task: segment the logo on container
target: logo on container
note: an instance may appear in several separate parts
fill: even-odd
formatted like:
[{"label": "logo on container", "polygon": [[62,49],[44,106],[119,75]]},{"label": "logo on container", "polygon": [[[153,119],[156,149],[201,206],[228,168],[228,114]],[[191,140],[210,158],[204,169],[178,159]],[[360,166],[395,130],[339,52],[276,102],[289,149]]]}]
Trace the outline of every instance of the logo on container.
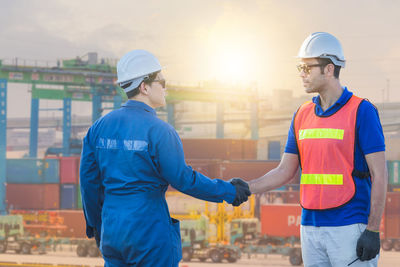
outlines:
[{"label": "logo on container", "polygon": [[288,218],[288,226],[293,226],[298,227],[301,223],[301,217],[299,214],[298,216],[294,215],[289,215]]}]

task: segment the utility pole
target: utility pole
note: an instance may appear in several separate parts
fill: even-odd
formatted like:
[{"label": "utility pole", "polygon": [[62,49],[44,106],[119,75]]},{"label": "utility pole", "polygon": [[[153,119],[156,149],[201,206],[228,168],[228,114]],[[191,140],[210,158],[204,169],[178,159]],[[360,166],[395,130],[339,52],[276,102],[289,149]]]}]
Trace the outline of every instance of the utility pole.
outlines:
[{"label": "utility pole", "polygon": [[387,78],[386,81],[387,98],[387,102],[390,102],[390,79]]}]

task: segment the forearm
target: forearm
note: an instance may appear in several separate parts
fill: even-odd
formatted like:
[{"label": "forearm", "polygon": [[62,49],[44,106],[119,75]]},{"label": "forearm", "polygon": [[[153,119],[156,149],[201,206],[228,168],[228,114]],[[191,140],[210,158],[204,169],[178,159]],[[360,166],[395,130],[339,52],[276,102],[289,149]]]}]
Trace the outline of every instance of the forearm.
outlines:
[{"label": "forearm", "polygon": [[101,214],[102,206],[104,198],[104,189],[102,185],[101,180],[100,170],[97,163],[95,159],[94,152],[90,145],[85,138],[83,144],[80,166],[80,182],[82,203],[85,217],[87,225],[87,233],[88,237],[92,237],[94,233],[93,234],[93,229],[95,229],[99,232],[101,228]]},{"label": "forearm", "polygon": [[374,231],[379,231],[380,224],[383,212],[384,212],[386,197],[386,192],[388,180],[388,177],[384,152],[379,152],[382,153],[377,159],[376,157],[373,164],[368,164],[370,168],[372,185],[371,186],[371,203],[370,212],[367,229]]},{"label": "forearm", "polygon": [[270,171],[263,176],[257,179],[253,180],[249,182],[250,191],[253,193],[260,193],[274,189],[278,188],[287,183],[293,178],[298,170],[299,165],[298,154],[284,153],[281,161],[278,167]]},{"label": "forearm", "polygon": [[387,173],[385,172],[386,173],[382,176],[385,177],[380,179],[374,178],[373,181],[371,191],[371,205],[367,228],[370,230],[375,231],[379,231],[380,224],[383,212],[384,212],[386,196],[387,180]]},{"label": "forearm", "polygon": [[221,202],[224,200],[229,203],[231,203],[235,200],[236,191],[235,187],[230,183],[226,181],[219,179],[212,179],[198,172],[193,171],[191,167],[186,166],[190,171],[182,172],[187,174],[182,176],[178,183],[176,180],[170,179],[170,180],[175,188],[184,193],[199,199],[212,202]]},{"label": "forearm", "polygon": [[292,177],[289,177],[287,174],[277,167],[264,175],[264,176],[261,177],[256,179],[249,182],[249,186],[252,193],[255,194],[264,192],[272,190],[280,187],[286,184]]}]

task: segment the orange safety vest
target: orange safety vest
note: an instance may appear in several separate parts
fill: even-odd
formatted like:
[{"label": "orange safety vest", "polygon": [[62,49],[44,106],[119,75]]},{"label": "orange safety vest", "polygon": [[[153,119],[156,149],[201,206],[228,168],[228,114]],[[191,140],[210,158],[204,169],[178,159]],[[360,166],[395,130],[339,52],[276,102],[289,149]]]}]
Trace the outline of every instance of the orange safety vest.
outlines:
[{"label": "orange safety vest", "polygon": [[300,162],[302,170],[300,186],[300,203],[303,208],[313,210],[323,210],[335,208],[342,206],[349,202],[355,194],[355,184],[353,179],[354,171],[354,155],[356,131],[356,121],[358,108],[363,99],[353,95],[344,106],[340,108],[337,112],[329,116],[317,116],[315,113],[315,104],[309,101],[305,103],[301,106],[296,114],[294,121],[295,136],[299,152]]}]

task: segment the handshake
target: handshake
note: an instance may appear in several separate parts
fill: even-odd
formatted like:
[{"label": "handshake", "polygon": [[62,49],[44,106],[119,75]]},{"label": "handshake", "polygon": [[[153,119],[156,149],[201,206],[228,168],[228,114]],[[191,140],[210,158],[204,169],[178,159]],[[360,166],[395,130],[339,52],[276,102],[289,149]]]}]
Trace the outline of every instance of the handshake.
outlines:
[{"label": "handshake", "polygon": [[246,182],[239,178],[234,178],[230,180],[230,182],[236,189],[236,196],[233,202],[232,203],[233,206],[238,206],[247,201],[249,196],[251,195],[251,190],[250,192],[249,186]]}]

